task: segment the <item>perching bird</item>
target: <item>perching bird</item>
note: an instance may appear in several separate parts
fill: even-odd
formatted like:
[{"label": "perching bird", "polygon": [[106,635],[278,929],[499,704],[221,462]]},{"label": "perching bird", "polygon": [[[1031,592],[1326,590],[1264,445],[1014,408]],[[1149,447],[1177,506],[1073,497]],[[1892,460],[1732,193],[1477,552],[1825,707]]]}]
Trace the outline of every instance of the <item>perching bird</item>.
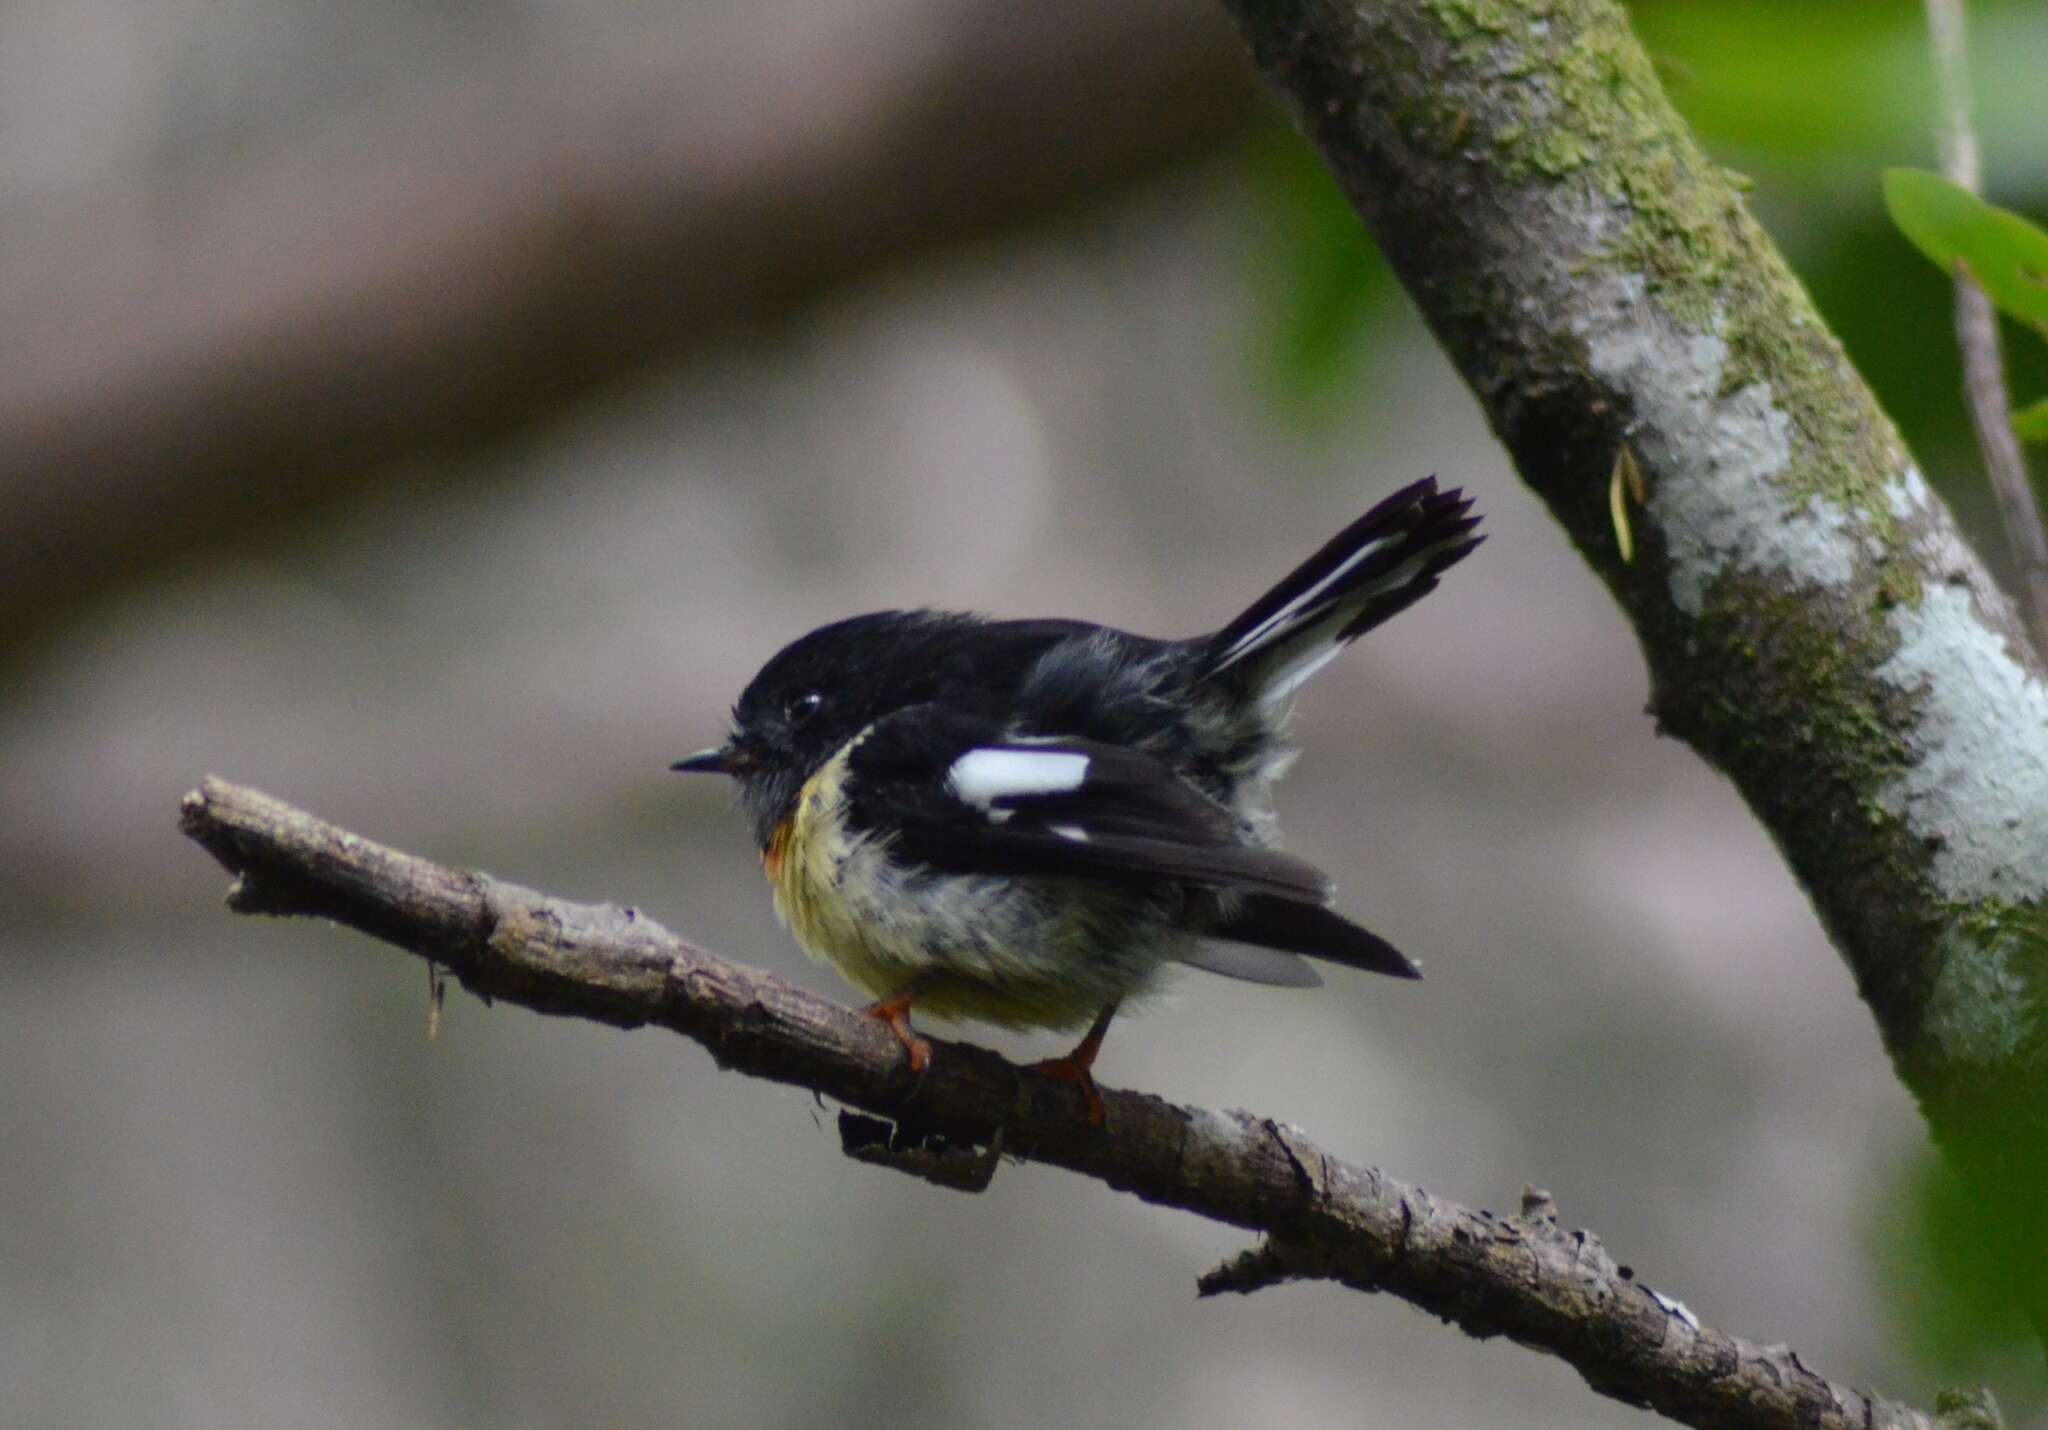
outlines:
[{"label": "perching bird", "polygon": [[1103,1112],[1089,1069],[1119,1003],[1152,990],[1174,962],[1258,983],[1303,987],[1322,981],[1301,956],[1404,978],[1421,975],[1390,943],[1330,910],[1331,882],[1318,868],[1276,848],[1270,788],[1294,757],[1285,737],[1293,691],[1348,643],[1418,600],[1480,542],[1469,500],[1427,478],[1385,498],[1214,635],[1167,641],[1071,620],[998,621],[938,611],[879,611],[818,628],[773,656],[738,699],[728,740],[672,766],[735,778],[781,915],[808,953],[831,963],[876,1001],[865,1011],[889,1025],[921,1073],[931,1052],[909,1023],[911,1008],[1014,1027],[1092,1027],[1075,1051],[1036,1070],[1079,1083],[1093,1123]]}]

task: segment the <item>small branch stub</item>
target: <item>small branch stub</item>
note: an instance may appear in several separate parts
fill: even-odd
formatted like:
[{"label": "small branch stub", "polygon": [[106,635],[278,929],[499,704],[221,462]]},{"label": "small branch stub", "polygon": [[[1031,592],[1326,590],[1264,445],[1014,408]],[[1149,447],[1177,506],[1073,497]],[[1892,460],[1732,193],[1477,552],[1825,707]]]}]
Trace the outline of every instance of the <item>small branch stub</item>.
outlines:
[{"label": "small branch stub", "polygon": [[1307,1254],[1269,1239],[1229,1259],[1203,1274],[1197,1281],[1198,1294],[1207,1297],[1228,1293],[1245,1294],[1316,1274],[1306,1268]]}]

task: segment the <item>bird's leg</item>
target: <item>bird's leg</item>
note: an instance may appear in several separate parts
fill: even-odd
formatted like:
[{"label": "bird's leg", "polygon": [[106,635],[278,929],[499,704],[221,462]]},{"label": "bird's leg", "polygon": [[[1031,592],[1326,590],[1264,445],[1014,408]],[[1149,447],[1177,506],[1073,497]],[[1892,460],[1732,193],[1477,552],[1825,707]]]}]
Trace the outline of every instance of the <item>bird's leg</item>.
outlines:
[{"label": "bird's leg", "polygon": [[1026,1070],[1057,1080],[1075,1083],[1083,1096],[1089,1125],[1099,1127],[1105,1122],[1106,1111],[1101,1095],[1092,1077],[1091,1069],[1109,1025],[1119,1007],[1119,1001],[1112,1001],[1103,1008],[1078,1046],[1063,1057],[1031,1064]]},{"label": "bird's leg", "polygon": [[909,1019],[909,1012],[920,991],[914,987],[907,991],[872,1003],[862,1010],[865,1015],[884,1023],[906,1050],[912,1073],[920,1075],[928,1068],[931,1057],[931,1045],[914,1031]]}]

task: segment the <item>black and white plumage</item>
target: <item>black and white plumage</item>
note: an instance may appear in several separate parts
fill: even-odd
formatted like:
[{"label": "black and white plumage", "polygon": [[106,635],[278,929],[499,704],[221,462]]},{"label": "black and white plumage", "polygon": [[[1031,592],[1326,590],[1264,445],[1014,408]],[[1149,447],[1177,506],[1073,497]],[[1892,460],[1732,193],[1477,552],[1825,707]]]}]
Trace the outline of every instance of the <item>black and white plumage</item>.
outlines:
[{"label": "black and white plumage", "polygon": [[1269,789],[1293,755],[1284,737],[1291,693],[1348,643],[1428,593],[1444,571],[1480,543],[1468,499],[1427,479],[1396,492],[1366,513],[1214,635],[1165,641],[1071,620],[997,621],[934,611],[870,613],[815,630],[773,657],[740,697],[727,743],[676,765],[735,776],[783,916],[808,951],[836,965],[899,1019],[907,1006],[1016,1026],[1075,1026],[1152,985],[1175,961],[1258,982],[1304,987],[1319,981],[1303,956],[1396,976],[1419,977],[1414,965],[1380,938],[1330,910],[1331,881],[1312,865],[1277,848]]}]

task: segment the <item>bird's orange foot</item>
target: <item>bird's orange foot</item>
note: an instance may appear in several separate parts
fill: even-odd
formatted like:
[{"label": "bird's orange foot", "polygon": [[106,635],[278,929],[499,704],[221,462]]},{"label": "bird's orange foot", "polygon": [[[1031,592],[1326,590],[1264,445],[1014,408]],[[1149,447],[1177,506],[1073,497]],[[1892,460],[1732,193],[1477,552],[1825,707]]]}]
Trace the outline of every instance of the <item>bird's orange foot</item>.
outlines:
[{"label": "bird's orange foot", "polygon": [[1089,1064],[1078,1059],[1076,1055],[1070,1054],[1061,1058],[1046,1060],[1027,1065],[1026,1070],[1054,1080],[1073,1083],[1078,1087],[1084,1100],[1087,1121],[1090,1126],[1102,1127],[1106,1119],[1106,1108],[1098,1088],[1093,1079]]},{"label": "bird's orange foot", "polygon": [[1028,1065],[1027,1070],[1058,1081],[1071,1082],[1079,1088],[1083,1098],[1089,1126],[1103,1127],[1107,1109],[1092,1076],[1092,1065],[1099,1051],[1108,1026],[1119,1006],[1113,1001],[1102,1010],[1079,1045],[1065,1056]]},{"label": "bird's orange foot", "polygon": [[864,1014],[885,1024],[907,1052],[911,1073],[921,1076],[929,1066],[932,1054],[930,1043],[915,1032],[909,1020],[909,1011],[915,999],[907,994],[878,1001],[863,1009]]}]

